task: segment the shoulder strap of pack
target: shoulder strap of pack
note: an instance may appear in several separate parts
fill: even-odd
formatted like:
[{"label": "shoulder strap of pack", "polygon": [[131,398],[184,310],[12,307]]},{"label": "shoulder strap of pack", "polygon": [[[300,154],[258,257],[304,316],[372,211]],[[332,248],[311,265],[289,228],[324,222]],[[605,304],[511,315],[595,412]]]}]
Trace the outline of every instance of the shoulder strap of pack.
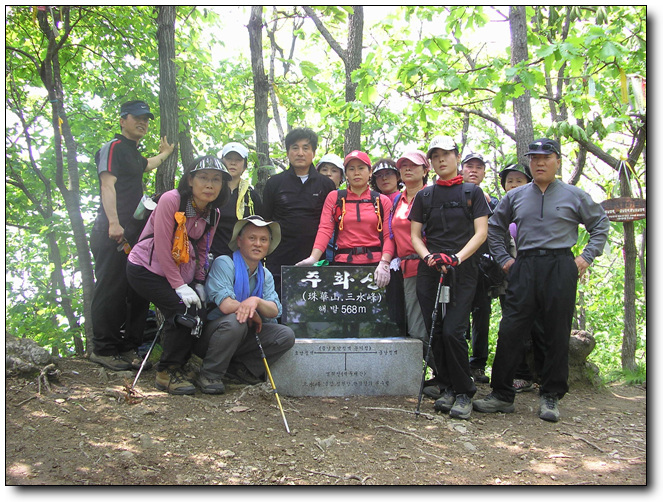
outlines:
[{"label": "shoulder strap of pack", "polygon": [[392,226],[392,223],[393,217],[396,211],[396,209],[399,203],[403,198],[402,195],[404,194],[400,191],[395,197],[392,204],[392,208],[389,215],[388,216],[388,225],[390,238],[393,239],[394,237]]},{"label": "shoulder strap of pack", "polygon": [[476,186],[475,184],[469,183],[463,183],[463,191],[465,195],[465,203],[464,210],[465,214],[471,222],[473,219],[473,210],[472,197],[472,193]]},{"label": "shoulder strap of pack", "polygon": [[379,192],[371,190],[371,199],[373,203],[377,217],[378,221],[376,229],[377,229],[380,239],[381,244],[383,240],[382,232],[383,228],[383,218],[384,210]]},{"label": "shoulder strap of pack", "polygon": [[426,187],[420,191],[420,193],[422,200],[422,213],[423,225],[425,226],[430,216],[433,195],[434,185],[430,186]]}]

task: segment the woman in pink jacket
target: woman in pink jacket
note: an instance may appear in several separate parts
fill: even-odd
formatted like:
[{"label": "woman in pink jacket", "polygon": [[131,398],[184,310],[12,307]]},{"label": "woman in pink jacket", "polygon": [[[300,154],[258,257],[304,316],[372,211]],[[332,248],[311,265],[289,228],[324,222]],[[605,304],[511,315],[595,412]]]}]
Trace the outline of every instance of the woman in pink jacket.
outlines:
[{"label": "woman in pink jacket", "polygon": [[388,233],[387,218],[393,205],[387,196],[377,193],[372,194],[369,185],[372,169],[370,159],[365,152],[353,151],[343,159],[348,190],[338,190],[330,192],[327,196],[323,208],[316,238],[310,256],[295,265],[300,266],[310,266],[319,261],[325,252],[326,248],[336,229],[336,246],[333,264],[377,265],[374,276],[378,287],[384,287],[390,282],[389,265],[394,253],[394,244]]},{"label": "woman in pink jacket", "polygon": [[389,219],[389,227],[395,243],[397,261],[392,268],[396,268],[396,264],[403,275],[405,312],[407,323],[407,334],[411,337],[421,340],[426,348],[428,340],[428,335],[422,315],[416,293],[416,278],[420,258],[414,249],[411,237],[411,223],[408,218],[415,196],[426,184],[430,165],[425,153],[417,150],[407,152],[397,160],[396,164],[405,187],[393,201],[394,206]]},{"label": "woman in pink jacket", "polygon": [[187,169],[176,188],[162,194],[138,241],[129,254],[127,268],[128,281],[137,293],[153,303],[163,314],[166,321],[161,343],[163,352],[157,366],[156,387],[172,394],[195,394],[195,387],[184,375],[183,368],[190,356],[196,338],[197,330],[187,319],[204,318],[205,291],[204,282],[210,265],[209,260],[210,248],[218,222],[219,208],[228,201],[230,174],[220,160],[213,156],[198,157]]}]

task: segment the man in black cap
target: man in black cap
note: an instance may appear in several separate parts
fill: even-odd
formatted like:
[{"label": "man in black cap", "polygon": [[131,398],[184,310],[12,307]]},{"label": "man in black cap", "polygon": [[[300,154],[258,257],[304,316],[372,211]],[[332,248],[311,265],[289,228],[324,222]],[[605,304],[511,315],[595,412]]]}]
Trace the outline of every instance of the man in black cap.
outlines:
[{"label": "man in black cap", "polygon": [[[531,143],[527,153],[533,182],[510,190],[501,200],[489,221],[488,239],[491,252],[496,260],[509,275],[492,374],[492,392],[484,398],[473,402],[474,410],[487,413],[499,412],[510,413],[514,411],[515,390],[512,385],[515,371],[522,359],[525,348],[524,337],[528,335],[536,319],[540,317],[544,332],[534,338],[533,343],[539,346],[543,355],[541,375],[539,418],[556,423],[560,417],[558,402],[568,391],[568,349],[576,296],[577,282],[596,257],[602,253],[610,227],[609,221],[602,208],[586,192],[555,178],[562,162],[559,143],[544,137]],[[517,256],[515,261],[508,252],[505,237],[512,222],[517,224]],[[581,254],[575,257],[570,249],[577,243],[579,223],[584,225],[590,237]]]},{"label": "man in black cap", "polygon": [[136,100],[123,103],[120,110],[120,123],[121,133],[102,146],[95,156],[100,183],[101,203],[90,237],[90,245],[95,261],[96,283],[91,305],[93,333],[92,348],[89,352],[90,360],[116,371],[138,369],[142,361],[136,350],[142,342],[142,335],[149,305],[128,286],[125,272],[128,252],[139,236],[129,235],[128,228],[143,194],[142,175],[156,168],[174,151],[174,144],[168,144],[165,137],[161,138],[159,155],[149,158],[142,157],[137,148],[138,144],[148,131],[149,120],[155,118],[145,101]]},{"label": "man in black cap", "polygon": [[[485,374],[485,368],[488,358],[491,305],[492,299],[489,281],[482,271],[482,264],[490,258],[487,240],[479,248],[475,255],[479,257],[480,269],[477,279],[477,284],[471,310],[472,318],[471,324],[468,328],[471,334],[472,355],[470,359],[470,371],[475,382],[482,383],[489,383],[489,378]],[[480,186],[485,176],[486,164],[483,156],[478,153],[470,153],[461,161],[461,172],[464,182]],[[491,212],[495,209],[499,200],[493,196],[484,193]]]},{"label": "man in black cap", "polygon": [[290,165],[289,169],[268,179],[263,192],[263,216],[268,220],[274,220],[280,224],[282,235],[281,245],[266,260],[266,265],[274,277],[276,292],[281,296],[281,265],[293,265],[308,257],[315,240],[323,207],[327,194],[336,189],[335,183],[328,177],[319,173],[313,163],[318,141],[317,133],[308,128],[295,128],[287,134],[285,140],[286,151]]}]

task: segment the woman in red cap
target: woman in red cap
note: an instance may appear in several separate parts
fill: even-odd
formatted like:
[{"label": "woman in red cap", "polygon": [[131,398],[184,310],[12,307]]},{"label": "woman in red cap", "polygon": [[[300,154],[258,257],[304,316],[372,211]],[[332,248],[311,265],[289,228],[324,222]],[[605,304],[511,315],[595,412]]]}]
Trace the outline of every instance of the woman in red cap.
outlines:
[{"label": "woman in red cap", "polygon": [[336,247],[333,263],[338,264],[368,265],[376,264],[375,281],[379,287],[385,287],[390,280],[389,265],[394,253],[394,243],[390,237],[386,219],[393,205],[387,196],[371,191],[368,185],[372,171],[371,161],[366,153],[356,150],[347,155],[344,160],[344,165],[348,190],[337,190],[328,194],[325,201],[316,238],[310,256],[295,265],[300,266],[310,266],[319,261],[325,252],[326,247],[336,229]]}]

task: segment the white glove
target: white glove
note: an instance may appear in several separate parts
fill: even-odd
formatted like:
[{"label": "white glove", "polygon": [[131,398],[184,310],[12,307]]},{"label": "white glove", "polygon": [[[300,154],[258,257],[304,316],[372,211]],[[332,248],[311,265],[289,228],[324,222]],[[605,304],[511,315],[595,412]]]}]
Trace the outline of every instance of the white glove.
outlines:
[{"label": "white glove", "polygon": [[194,289],[203,304],[205,303],[206,299],[206,293],[204,285],[199,283],[194,284]]},{"label": "white glove", "polygon": [[175,290],[179,297],[180,297],[187,308],[195,304],[200,309],[202,305],[199,297],[193,289],[185,284],[175,289]]},{"label": "white glove", "polygon": [[295,266],[312,266],[320,260],[317,260],[311,256],[309,256],[309,257],[296,263]]},{"label": "white glove", "polygon": [[376,268],[374,274],[374,278],[377,285],[379,288],[385,287],[389,284],[390,278],[389,265],[385,262],[380,262]]},{"label": "white glove", "polygon": [[400,270],[401,260],[400,256],[395,258],[393,258],[390,263],[390,269],[396,271]]}]

